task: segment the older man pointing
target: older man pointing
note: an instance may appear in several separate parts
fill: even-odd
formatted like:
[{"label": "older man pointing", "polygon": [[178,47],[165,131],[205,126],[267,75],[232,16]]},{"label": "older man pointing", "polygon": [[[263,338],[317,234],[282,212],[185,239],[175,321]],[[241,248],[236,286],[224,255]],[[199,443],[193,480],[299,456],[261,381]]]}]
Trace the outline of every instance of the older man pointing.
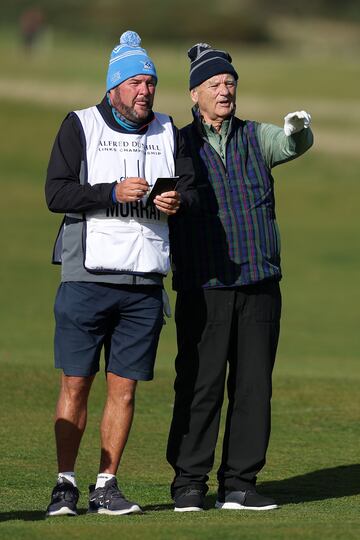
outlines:
[{"label": "older man pointing", "polygon": [[171,218],[171,233],[173,260],[173,287],[177,291],[176,314],[178,352],[176,360],[175,403],[166,457],[176,473],[171,489],[176,511],[198,511],[203,509],[209,473],[213,465],[225,385],[227,379],[228,403],[221,464],[218,471],[218,491],[217,508],[239,510],[270,510],[277,507],[275,501],[258,493],[255,488],[256,476],[264,465],[270,432],[270,404],[272,388],[272,373],[279,336],[281,305],[279,282],[281,278],[279,233],[276,218],[272,170],[275,166],[298,157],[312,146],[313,136],[309,127],[311,119],[306,111],[298,111],[287,115],[283,127],[240,119],[235,114],[238,75],[227,52],[199,43],[190,49],[190,90],[193,106],[193,122],[180,130],[191,151],[195,168],[200,207],[198,214],[186,217],[179,214]]}]

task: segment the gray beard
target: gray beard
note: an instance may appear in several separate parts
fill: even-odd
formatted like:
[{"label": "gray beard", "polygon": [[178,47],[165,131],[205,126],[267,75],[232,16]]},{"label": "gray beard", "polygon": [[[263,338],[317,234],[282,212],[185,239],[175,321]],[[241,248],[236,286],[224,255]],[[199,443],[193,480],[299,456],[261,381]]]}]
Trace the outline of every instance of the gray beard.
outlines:
[{"label": "gray beard", "polygon": [[151,113],[151,109],[148,110],[148,114],[145,118],[141,118],[135,110],[123,104],[121,104],[121,109],[118,109],[119,113],[125,117],[128,120],[137,124],[144,122],[150,114]]}]

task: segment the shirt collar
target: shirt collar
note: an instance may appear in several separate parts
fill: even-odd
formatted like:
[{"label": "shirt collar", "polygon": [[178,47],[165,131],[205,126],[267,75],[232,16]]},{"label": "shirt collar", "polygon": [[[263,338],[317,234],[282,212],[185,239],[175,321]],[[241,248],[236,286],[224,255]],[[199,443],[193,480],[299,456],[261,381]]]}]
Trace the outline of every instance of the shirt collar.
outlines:
[{"label": "shirt collar", "polygon": [[233,122],[234,114],[233,114],[222,122],[220,133],[215,130],[211,124],[207,124],[200,113],[198,105],[197,104],[192,107],[192,112],[194,119],[203,135],[204,135],[208,138],[209,133],[218,134],[225,138],[230,134],[232,128]]}]

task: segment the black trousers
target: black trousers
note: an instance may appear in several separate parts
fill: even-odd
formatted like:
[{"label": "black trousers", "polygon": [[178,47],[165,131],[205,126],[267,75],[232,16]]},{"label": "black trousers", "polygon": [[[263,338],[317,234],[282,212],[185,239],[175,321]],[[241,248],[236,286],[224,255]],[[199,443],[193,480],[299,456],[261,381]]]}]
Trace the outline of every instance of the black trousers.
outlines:
[{"label": "black trousers", "polygon": [[175,314],[177,329],[178,352],[176,360],[175,399],[173,415],[168,442],[167,457],[175,472],[172,492],[178,488],[190,485],[205,485],[213,465],[227,374],[228,404],[221,462],[218,472],[219,491],[245,489],[256,482],[256,475],[264,465],[270,435],[272,375],[279,335],[281,307],[281,295],[278,282],[265,281],[259,284],[230,289],[212,289],[178,293]]}]

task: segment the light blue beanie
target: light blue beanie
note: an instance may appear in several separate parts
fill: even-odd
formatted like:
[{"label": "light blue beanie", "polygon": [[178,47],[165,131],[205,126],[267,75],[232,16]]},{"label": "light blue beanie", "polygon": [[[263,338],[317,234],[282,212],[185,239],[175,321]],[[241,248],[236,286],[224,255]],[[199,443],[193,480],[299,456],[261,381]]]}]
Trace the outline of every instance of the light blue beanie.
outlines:
[{"label": "light blue beanie", "polygon": [[152,61],[149,57],[146,50],[140,47],[141,39],[137,33],[129,30],[122,34],[120,38],[120,44],[114,48],[110,56],[109,66],[107,75],[106,86],[106,92],[128,79],[137,75],[152,75],[157,81],[157,76],[155,67]]}]

